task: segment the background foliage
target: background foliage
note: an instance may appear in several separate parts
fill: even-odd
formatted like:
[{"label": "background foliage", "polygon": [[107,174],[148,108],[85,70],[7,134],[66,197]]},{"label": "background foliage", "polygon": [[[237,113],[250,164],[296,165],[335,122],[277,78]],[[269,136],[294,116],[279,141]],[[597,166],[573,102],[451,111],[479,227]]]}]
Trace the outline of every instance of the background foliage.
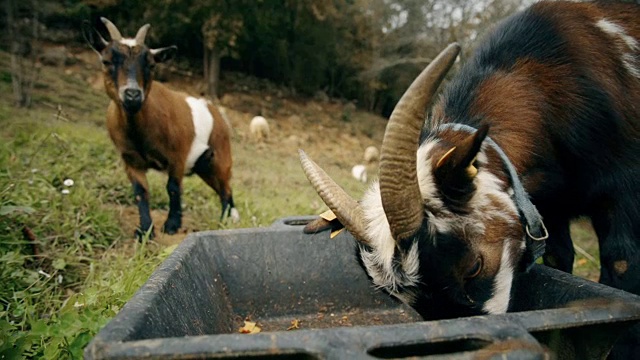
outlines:
[{"label": "background foliage", "polygon": [[239,71],[287,86],[293,93],[343,98],[356,101],[361,107],[387,116],[411,79],[449,42],[459,41],[467,53],[473,43],[492,23],[531,2],[531,0],[397,0],[213,0],[209,1],[181,0],[134,1],[128,0],[68,0],[35,4],[35,0],[20,1],[7,0],[15,6],[16,19],[22,17],[35,19],[50,29],[71,30],[72,34],[66,41],[82,41],[77,31],[82,21],[89,20],[97,27],[103,29],[98,17],[107,17],[119,27],[122,33],[132,36],[143,23],[153,24],[147,43],[153,46],[178,45],[181,59],[187,59],[185,66],[196,70],[207,82],[206,92],[214,97],[225,91],[219,88],[219,74],[230,70]]}]

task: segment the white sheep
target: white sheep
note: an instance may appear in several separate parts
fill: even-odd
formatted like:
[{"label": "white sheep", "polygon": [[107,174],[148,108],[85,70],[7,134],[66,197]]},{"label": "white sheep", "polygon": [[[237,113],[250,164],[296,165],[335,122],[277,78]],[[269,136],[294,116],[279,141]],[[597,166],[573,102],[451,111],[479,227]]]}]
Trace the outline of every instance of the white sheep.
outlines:
[{"label": "white sheep", "polygon": [[269,125],[266,119],[262,116],[255,116],[250,123],[250,130],[251,134],[255,140],[260,141],[258,142],[264,141],[268,138],[270,133]]},{"label": "white sheep", "polygon": [[353,165],[352,172],[351,170],[352,176],[357,180],[366,183],[367,181],[367,170],[365,165],[359,164],[354,166]]},{"label": "white sheep", "polygon": [[379,153],[378,149],[374,146],[370,146],[365,149],[364,155],[364,159],[365,163],[370,164],[379,160]]}]

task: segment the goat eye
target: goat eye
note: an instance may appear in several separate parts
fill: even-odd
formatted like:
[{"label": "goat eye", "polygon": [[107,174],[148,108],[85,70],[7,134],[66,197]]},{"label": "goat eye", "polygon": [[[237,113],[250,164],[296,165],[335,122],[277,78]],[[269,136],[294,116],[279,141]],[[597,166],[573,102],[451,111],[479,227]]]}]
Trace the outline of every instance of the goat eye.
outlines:
[{"label": "goat eye", "polygon": [[102,63],[104,66],[111,66],[112,64],[112,62],[108,60],[103,60]]},{"label": "goat eye", "polygon": [[478,257],[471,267],[470,267],[465,276],[466,280],[467,279],[475,278],[478,274],[479,275],[483,267],[483,262],[481,257]]}]

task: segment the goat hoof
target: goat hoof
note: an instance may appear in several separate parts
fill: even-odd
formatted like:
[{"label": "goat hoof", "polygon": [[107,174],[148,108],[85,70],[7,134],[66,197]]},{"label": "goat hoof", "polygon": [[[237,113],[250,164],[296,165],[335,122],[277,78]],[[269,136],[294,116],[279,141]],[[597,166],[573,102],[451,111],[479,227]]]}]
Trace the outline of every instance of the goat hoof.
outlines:
[{"label": "goat hoof", "polygon": [[179,222],[175,222],[170,220],[167,220],[163,226],[163,230],[162,228],[163,233],[170,235],[176,234],[179,229],[180,229],[181,225]]}]

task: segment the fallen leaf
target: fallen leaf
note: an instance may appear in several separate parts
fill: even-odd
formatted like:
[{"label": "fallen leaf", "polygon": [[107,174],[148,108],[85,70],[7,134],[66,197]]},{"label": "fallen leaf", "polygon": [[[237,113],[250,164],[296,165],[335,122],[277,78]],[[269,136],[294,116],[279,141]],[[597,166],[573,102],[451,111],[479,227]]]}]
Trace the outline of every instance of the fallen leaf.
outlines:
[{"label": "fallen leaf", "polygon": [[259,333],[261,330],[261,328],[257,326],[258,325],[254,322],[248,321],[244,321],[244,326],[240,328],[239,327],[239,332],[245,334],[250,334]]},{"label": "fallen leaf", "polygon": [[582,258],[577,260],[577,265],[580,266],[585,265],[587,263],[587,259]]},{"label": "fallen leaf", "polygon": [[331,210],[328,210],[319,215],[322,218],[328,221],[332,221],[338,218],[336,216]]},{"label": "fallen leaf", "polygon": [[296,329],[299,329],[299,320],[297,319],[295,319],[291,321],[291,326],[287,328],[287,332],[288,331]]}]

